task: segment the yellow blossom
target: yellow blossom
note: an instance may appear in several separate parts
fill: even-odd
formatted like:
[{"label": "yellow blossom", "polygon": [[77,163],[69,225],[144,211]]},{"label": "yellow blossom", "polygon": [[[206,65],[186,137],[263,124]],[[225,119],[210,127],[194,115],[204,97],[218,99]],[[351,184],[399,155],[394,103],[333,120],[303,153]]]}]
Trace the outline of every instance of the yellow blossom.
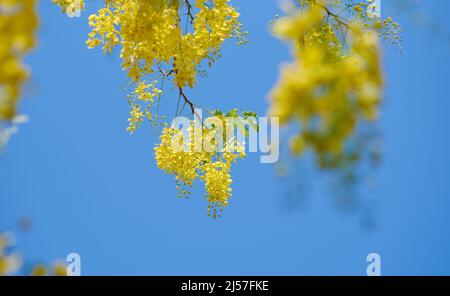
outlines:
[{"label": "yellow blossom", "polygon": [[[205,195],[209,204],[208,209],[208,213],[215,218],[220,216],[220,211],[227,206],[231,195],[231,185],[232,181],[230,172],[232,164],[239,158],[245,157],[244,147],[234,139],[229,140],[223,148],[222,152],[208,152],[204,147],[196,150],[196,141],[202,142],[208,130],[201,127],[203,134],[202,139],[196,139],[193,124],[188,133],[189,139],[185,139],[181,131],[174,128],[166,127],[163,131],[161,137],[161,142],[155,149],[155,159],[159,168],[169,174],[174,176],[176,180],[179,193],[179,197],[188,197],[190,193],[189,189],[197,179],[205,183]],[[175,149],[176,145],[185,145],[180,149]]]}]

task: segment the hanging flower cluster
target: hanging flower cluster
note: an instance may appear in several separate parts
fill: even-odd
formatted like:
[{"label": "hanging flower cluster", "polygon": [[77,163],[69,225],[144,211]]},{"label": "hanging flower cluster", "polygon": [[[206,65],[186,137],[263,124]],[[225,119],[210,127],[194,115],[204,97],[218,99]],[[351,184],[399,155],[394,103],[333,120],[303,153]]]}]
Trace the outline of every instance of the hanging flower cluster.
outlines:
[{"label": "hanging flower cluster", "polygon": [[[205,183],[205,196],[208,202],[208,215],[215,218],[220,216],[223,209],[228,205],[232,192],[231,185],[232,181],[230,172],[232,164],[239,158],[245,158],[244,146],[235,139],[219,141],[217,137],[217,131],[202,126],[195,128],[197,122],[193,121],[185,134],[181,130],[171,127],[164,128],[161,138],[161,143],[155,147],[155,159],[159,168],[169,174],[174,176],[176,180],[179,193],[179,197],[189,197],[190,193],[189,188],[193,186],[194,181],[197,179]],[[220,147],[219,143],[226,143]]]},{"label": "hanging flower cluster", "polygon": [[[148,97],[160,96],[161,90],[155,90],[154,83],[148,86],[146,79],[155,74],[167,78],[173,78],[174,88],[195,87],[200,66],[205,62],[210,66],[220,56],[219,52],[225,40],[236,37],[239,44],[243,43],[240,23],[238,21],[239,13],[229,4],[229,0],[106,0],[103,8],[89,17],[89,24],[92,28],[87,44],[89,48],[102,47],[105,52],[111,52],[115,47],[121,46],[122,67],[136,86],[135,92],[140,95],[130,97],[131,113],[129,131],[134,132],[143,118],[153,119],[150,110],[152,101],[139,99],[143,92],[148,92]],[[62,7],[64,12],[75,0],[55,0],[54,2]]]},{"label": "hanging flower cluster", "polygon": [[[196,84],[198,76],[204,73],[203,67],[210,67],[220,56],[221,47],[227,39],[236,38],[238,46],[245,43],[245,35],[238,20],[239,14],[234,7],[229,4],[230,0],[105,0],[105,6],[89,17],[89,24],[92,29],[87,44],[89,48],[101,47],[106,54],[112,52],[116,47],[120,47],[120,56],[122,60],[122,69],[127,72],[134,89],[128,97],[130,108],[128,132],[134,133],[146,119],[156,125],[160,116],[152,110],[163,94],[163,87],[165,79],[172,80],[172,89],[179,91],[179,100],[183,99],[184,106],[188,105],[194,115],[196,106],[186,96],[184,88],[193,88]],[[228,200],[231,195],[231,165],[240,157],[244,157],[244,149],[235,141],[227,142],[224,149],[219,153],[201,150],[185,151],[175,151],[172,145],[173,138],[179,134],[178,130],[166,127],[162,132],[160,145],[155,148],[155,156],[158,167],[176,177],[179,196],[189,196],[189,190],[196,178],[205,183],[206,197],[209,203],[208,211],[211,216],[218,217],[221,209],[228,205]],[[69,12],[76,0],[53,0],[65,12]],[[203,141],[203,136],[197,137],[192,132],[190,142]],[[161,78],[161,87],[156,86]],[[204,129],[206,135],[209,130]]]},{"label": "hanging flower cluster", "polygon": [[23,59],[30,51],[34,47],[36,42],[35,35],[38,25],[38,19],[36,13],[36,0],[0,0],[0,122],[10,122],[17,116],[17,107],[21,92],[22,86],[29,76],[29,72],[23,63]]},{"label": "hanging flower cluster", "polygon": [[316,156],[321,167],[330,168],[337,167],[340,163],[339,159],[345,156],[345,146],[359,125],[365,122],[371,122],[377,119],[381,102],[383,83],[383,75],[381,67],[379,37],[383,24],[380,20],[367,17],[367,6],[370,2],[360,1],[333,1],[333,8],[340,13],[332,12],[325,0],[297,0],[299,5],[285,17],[276,22],[274,28],[275,34],[291,43],[293,47],[294,62],[282,68],[280,79],[271,93],[271,102],[270,115],[279,117],[281,124],[285,125],[291,122],[297,122],[301,129],[291,140],[293,153],[300,155],[307,149],[311,149]]},{"label": "hanging flower cluster", "polygon": [[153,120],[153,113],[152,115],[151,110],[157,98],[161,95],[162,91],[158,88],[156,86],[157,81],[149,84],[142,81],[138,83],[138,84],[134,91],[128,96],[131,109],[130,113],[129,122],[129,126],[127,129],[128,132],[133,133],[138,129],[146,117],[151,123]]}]

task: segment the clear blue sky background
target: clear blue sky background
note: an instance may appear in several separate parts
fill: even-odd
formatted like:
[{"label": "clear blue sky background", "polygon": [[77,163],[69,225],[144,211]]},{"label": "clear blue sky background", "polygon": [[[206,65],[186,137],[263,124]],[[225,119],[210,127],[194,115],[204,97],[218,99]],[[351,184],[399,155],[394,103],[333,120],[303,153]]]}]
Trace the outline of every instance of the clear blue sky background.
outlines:
[{"label": "clear blue sky background", "polygon": [[[84,44],[89,30],[85,13],[82,19],[69,19],[47,1],[40,1],[41,26],[38,49],[27,59],[34,74],[21,109],[31,119],[13,139],[0,159],[0,229],[11,229],[24,216],[33,220],[33,230],[18,235],[18,246],[31,263],[51,261],[77,251],[82,257],[82,273],[86,275],[249,275],[365,275],[367,253],[378,252],[382,257],[382,272],[386,275],[431,275],[450,274],[450,186],[449,95],[449,48],[447,44],[412,26],[404,25],[404,54],[389,47],[384,54],[388,81],[386,100],[383,109],[382,132],[385,145],[384,158],[379,174],[379,188],[370,194],[377,228],[370,232],[360,225],[365,214],[344,214],[336,209],[327,190],[321,189],[307,193],[307,204],[294,211],[282,206],[285,193],[292,184],[276,179],[273,166],[260,164],[256,154],[234,166],[234,198],[223,218],[215,221],[205,215],[206,205],[202,190],[195,190],[191,200],[177,200],[173,178],[156,169],[152,152],[156,140],[155,133],[146,127],[132,137],[125,132],[128,108],[125,73],[121,71],[117,52],[112,56],[104,56],[99,50],[89,51]],[[290,60],[288,48],[270,35],[267,24],[278,11],[277,1],[235,0],[246,28],[250,32],[249,45],[242,47],[226,46],[221,60],[212,68],[209,78],[201,80],[191,98],[200,105],[226,109],[234,108],[251,109],[263,115],[267,108],[267,94],[277,79],[279,63]],[[449,1],[434,0],[425,2],[422,9],[445,27],[450,28]],[[165,98],[162,104],[174,112],[177,98],[173,95]],[[89,12],[101,1],[88,1]],[[299,182],[315,175],[297,174]]]}]

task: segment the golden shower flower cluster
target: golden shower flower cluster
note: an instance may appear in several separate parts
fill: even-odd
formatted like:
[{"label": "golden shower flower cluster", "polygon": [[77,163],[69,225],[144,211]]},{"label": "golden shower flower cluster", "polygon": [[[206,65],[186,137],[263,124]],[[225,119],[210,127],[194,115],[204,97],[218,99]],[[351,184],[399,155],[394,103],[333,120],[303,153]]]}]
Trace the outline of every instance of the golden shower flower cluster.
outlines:
[{"label": "golden shower flower cluster", "polygon": [[[134,133],[145,120],[158,124],[159,115],[152,110],[163,94],[163,87],[165,79],[173,81],[171,89],[179,90],[179,100],[184,99],[184,106],[189,105],[193,115],[195,106],[185,95],[184,88],[188,87],[193,88],[196,84],[198,76],[204,73],[204,67],[210,67],[220,56],[221,47],[227,39],[236,38],[238,46],[245,43],[245,35],[238,20],[239,14],[234,7],[229,4],[230,0],[106,0],[104,6],[89,17],[89,24],[92,30],[86,43],[89,48],[101,47],[105,53],[110,53],[116,48],[120,48],[120,56],[122,60],[122,69],[127,72],[134,89],[128,97],[130,109],[128,132]],[[244,150],[234,141],[228,142],[223,151],[219,153],[201,151],[183,152],[173,150],[172,141],[179,131],[166,127],[161,136],[161,144],[155,148],[155,156],[158,166],[166,172],[175,176],[180,196],[186,197],[190,194],[188,190],[196,179],[204,182],[210,215],[217,217],[220,209],[226,206],[231,195],[231,179],[230,172],[232,163],[239,157],[244,157]],[[76,0],[54,0],[53,2],[61,7],[63,12],[67,12]],[[192,135],[192,144],[199,138]],[[161,78],[161,87],[156,85]]]},{"label": "golden shower flower cluster", "polygon": [[153,116],[150,110],[153,106],[157,98],[161,95],[162,91],[156,87],[157,81],[151,83],[147,83],[144,81],[140,81],[134,91],[128,97],[130,106],[131,108],[129,120],[129,126],[127,129],[128,132],[133,133],[138,129],[146,117],[150,122],[153,120]]},{"label": "golden shower flower cluster", "polygon": [[[111,52],[115,47],[121,46],[122,68],[128,72],[128,76],[138,87],[155,74],[163,74],[163,78],[172,78],[175,88],[193,87],[196,83],[199,69],[204,63],[210,66],[220,56],[219,52],[225,40],[236,37],[239,45],[243,42],[240,23],[238,21],[239,13],[229,4],[229,0],[105,0],[105,6],[89,17],[89,24],[92,28],[87,44],[89,48],[102,47],[105,52]],[[138,100],[131,104],[131,111],[129,131],[133,133],[143,118],[141,111],[147,118],[152,119],[148,104],[141,105],[142,100]],[[64,12],[73,0],[58,0],[54,2],[62,7]],[[153,94],[159,94],[152,86],[149,90]]]},{"label": "golden shower flower cluster", "polygon": [[23,59],[30,51],[34,47],[36,42],[35,35],[38,25],[38,19],[36,13],[36,0],[0,0],[0,122],[11,122],[17,114],[17,107],[23,85],[29,76],[29,71],[23,63]]},{"label": "golden shower flower cluster", "polygon": [[291,43],[293,47],[294,62],[283,67],[277,84],[271,93],[270,115],[280,117],[280,123],[284,125],[293,122],[298,123],[300,130],[291,140],[291,147],[294,153],[300,155],[308,148],[314,152],[321,167],[334,168],[340,163],[339,159],[345,156],[345,146],[360,124],[372,122],[377,119],[381,101],[383,82],[383,74],[381,68],[379,40],[380,21],[367,19],[360,16],[366,13],[360,6],[350,5],[343,0],[333,1],[333,7],[345,7],[337,10],[341,13],[332,12],[325,0],[297,0],[300,4],[298,9],[275,23],[274,31],[278,36]]},{"label": "golden shower flower cluster", "polygon": [[189,197],[190,193],[189,189],[197,179],[205,184],[205,196],[208,202],[208,216],[216,217],[220,217],[222,210],[229,204],[229,199],[232,195],[231,185],[232,181],[230,172],[232,164],[239,158],[245,158],[245,153],[243,144],[234,139],[225,140],[222,148],[218,146],[218,142],[216,136],[215,131],[200,125],[196,127],[197,122],[193,121],[186,135],[181,130],[171,127],[164,128],[161,137],[161,143],[155,147],[155,159],[159,168],[165,172],[175,177],[180,198]]}]

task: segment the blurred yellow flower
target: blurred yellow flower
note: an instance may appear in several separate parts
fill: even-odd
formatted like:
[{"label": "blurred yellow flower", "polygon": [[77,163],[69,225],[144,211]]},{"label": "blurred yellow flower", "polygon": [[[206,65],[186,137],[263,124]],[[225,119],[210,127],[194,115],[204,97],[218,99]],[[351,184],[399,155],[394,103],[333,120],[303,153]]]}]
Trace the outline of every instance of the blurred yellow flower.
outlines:
[{"label": "blurred yellow flower", "polygon": [[17,106],[21,93],[21,89],[24,83],[29,77],[29,71],[22,62],[23,57],[34,47],[36,42],[35,35],[38,24],[38,19],[36,13],[36,0],[0,0],[0,121],[11,121],[17,114]]},{"label": "blurred yellow flower", "polygon": [[[354,133],[357,127],[363,122],[369,122],[377,119],[381,102],[383,83],[378,32],[374,25],[370,24],[358,14],[353,19],[347,20],[330,11],[324,0],[302,0],[299,9],[278,21],[274,28],[275,34],[292,44],[294,61],[282,68],[279,80],[270,95],[271,99],[270,114],[279,117],[281,124],[286,125],[291,122],[297,122],[301,131],[291,140],[291,147],[294,153],[298,155],[309,149],[313,151],[322,167],[333,167],[340,162],[328,160],[343,157],[346,142]],[[337,5],[342,4],[346,1],[335,1]],[[362,8],[356,8],[357,12]]]}]

